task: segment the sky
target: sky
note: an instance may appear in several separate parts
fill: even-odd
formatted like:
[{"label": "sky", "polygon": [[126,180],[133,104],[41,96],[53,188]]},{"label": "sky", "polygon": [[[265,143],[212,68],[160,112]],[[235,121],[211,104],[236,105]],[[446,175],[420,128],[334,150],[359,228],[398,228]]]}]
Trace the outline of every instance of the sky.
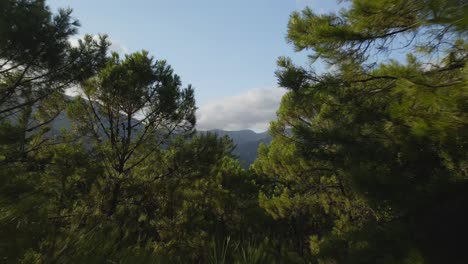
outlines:
[{"label": "sky", "polygon": [[290,14],[296,10],[301,10],[307,6],[320,13],[332,11],[339,8],[335,0],[149,0],[74,0],[49,0],[48,4],[53,11],[61,7],[69,7],[73,9],[73,16],[82,23],[78,37],[87,34],[107,34],[113,44],[111,48],[120,53],[126,53],[147,50],[157,59],[166,59],[180,77],[185,85],[192,84],[195,89],[197,104],[197,126],[198,130],[219,129],[231,130],[250,129],[261,132],[267,130],[269,122],[274,119],[282,96],[285,91],[278,87],[274,73],[276,69],[276,61],[279,56],[289,56],[297,64],[306,64],[306,52],[297,53],[286,40],[287,25]]}]

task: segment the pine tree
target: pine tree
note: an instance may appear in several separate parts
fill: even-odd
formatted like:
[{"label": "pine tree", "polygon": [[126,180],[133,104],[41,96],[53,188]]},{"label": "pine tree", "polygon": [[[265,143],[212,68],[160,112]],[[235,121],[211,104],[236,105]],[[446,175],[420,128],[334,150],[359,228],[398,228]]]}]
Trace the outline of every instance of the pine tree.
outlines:
[{"label": "pine tree", "polygon": [[114,53],[104,68],[98,75],[84,82],[83,87],[85,98],[79,98],[70,107],[68,113],[75,122],[75,128],[91,139],[92,146],[101,157],[102,165],[106,170],[103,193],[109,196],[103,198],[102,211],[111,218],[119,209],[119,205],[132,198],[125,196],[127,188],[131,188],[136,176],[134,172],[146,159],[158,151],[169,139],[173,134],[186,135],[191,134],[195,123],[195,106],[193,90],[190,86],[182,89],[179,76],[175,75],[171,67],[164,61],[156,61],[144,51],[126,55],[122,61],[118,54]]},{"label": "pine tree", "polygon": [[[52,13],[43,1],[8,1],[0,1],[0,185],[0,210],[2,215],[0,219],[1,238],[0,243],[0,253],[2,260],[11,263],[16,263],[26,255],[35,256],[35,252],[41,248],[48,252],[56,238],[54,234],[47,233],[58,229],[61,225],[55,219],[60,219],[72,203],[71,199],[78,191],[75,185],[78,177],[88,184],[87,175],[82,178],[77,171],[85,172],[90,168],[80,155],[80,147],[73,151],[73,145],[57,147],[58,141],[48,133],[51,123],[63,111],[65,104],[63,92],[72,85],[94,74],[101,66],[109,44],[104,37],[98,42],[87,36],[78,47],[72,47],[69,42],[69,38],[76,34],[79,23],[71,17],[71,10],[61,10],[56,14]],[[66,158],[77,159],[77,165],[69,167],[67,173],[61,174],[59,168],[63,168],[67,165],[63,162]],[[59,156],[65,158],[58,163],[56,161]]]},{"label": "pine tree", "polygon": [[[290,90],[283,98],[276,122],[272,126],[273,142],[270,147],[261,149],[259,158],[254,167],[258,174],[268,176],[275,182],[269,192],[261,196],[262,205],[272,216],[291,219],[295,215],[294,206],[303,209],[314,205],[330,190],[319,187],[325,183],[339,185],[342,191],[332,197],[343,197],[342,203],[336,201],[322,202],[321,207],[330,209],[317,218],[328,224],[328,228],[312,227],[305,231],[311,235],[310,244],[311,254],[321,262],[370,263],[440,263],[446,261],[462,264],[466,258],[460,246],[467,231],[462,206],[468,199],[462,190],[466,186],[467,100],[466,62],[467,58],[466,31],[466,3],[454,1],[379,1],[353,0],[349,8],[336,13],[317,15],[309,8],[291,15],[287,37],[297,50],[312,50],[311,58],[331,64],[334,68],[330,72],[321,74],[294,65],[289,58],[279,58],[278,84]],[[392,50],[400,48],[408,53],[407,61],[381,62],[382,54],[393,55]],[[305,218],[311,222],[317,214]],[[338,216],[328,213],[340,210]],[[444,59],[433,60],[438,56]]]}]

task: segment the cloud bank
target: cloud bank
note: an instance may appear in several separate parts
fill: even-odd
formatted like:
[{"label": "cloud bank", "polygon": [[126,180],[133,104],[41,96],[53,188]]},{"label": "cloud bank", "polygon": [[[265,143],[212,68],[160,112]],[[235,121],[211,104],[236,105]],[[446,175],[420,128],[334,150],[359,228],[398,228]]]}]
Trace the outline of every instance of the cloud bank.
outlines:
[{"label": "cloud bank", "polygon": [[218,101],[202,105],[197,111],[197,129],[202,130],[219,129],[230,130],[251,129],[255,131],[266,131],[269,126],[269,122],[276,119],[276,114],[282,97],[287,91],[281,88],[265,88],[263,89],[256,89],[250,90],[242,94],[235,96],[223,98]]}]

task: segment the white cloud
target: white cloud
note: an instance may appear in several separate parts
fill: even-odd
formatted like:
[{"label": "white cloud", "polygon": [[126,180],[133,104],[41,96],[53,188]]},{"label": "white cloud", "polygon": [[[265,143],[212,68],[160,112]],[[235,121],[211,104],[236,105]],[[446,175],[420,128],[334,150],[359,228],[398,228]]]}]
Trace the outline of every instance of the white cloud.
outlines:
[{"label": "white cloud", "polygon": [[[109,48],[110,51],[114,51],[120,54],[125,54],[129,52],[129,50],[126,46],[119,42],[108,38],[108,41],[111,42],[111,46]],[[84,36],[81,36],[77,37],[75,36],[69,39],[70,44],[74,47],[77,47],[80,39],[83,39]],[[98,35],[93,35],[93,39],[98,40]]]},{"label": "white cloud", "polygon": [[112,45],[108,48],[112,51],[114,51],[120,54],[127,54],[129,52],[128,48],[124,45],[118,42],[114,41],[111,40]]},{"label": "white cloud", "polygon": [[235,96],[223,98],[218,101],[205,104],[200,107],[197,111],[197,128],[200,130],[219,129],[230,130],[251,129],[257,131],[263,131],[267,130],[269,126],[269,122],[276,119],[276,114],[282,97],[286,91],[281,88],[264,88],[250,90],[242,94]]},{"label": "white cloud", "polygon": [[69,38],[68,41],[71,45],[73,47],[78,47],[79,41],[80,38],[81,40],[81,37],[71,37],[73,38]]},{"label": "white cloud", "polygon": [[73,86],[65,90],[65,94],[68,96],[74,97],[76,96],[80,96],[84,94],[81,88],[77,86],[73,85],[75,86]]}]

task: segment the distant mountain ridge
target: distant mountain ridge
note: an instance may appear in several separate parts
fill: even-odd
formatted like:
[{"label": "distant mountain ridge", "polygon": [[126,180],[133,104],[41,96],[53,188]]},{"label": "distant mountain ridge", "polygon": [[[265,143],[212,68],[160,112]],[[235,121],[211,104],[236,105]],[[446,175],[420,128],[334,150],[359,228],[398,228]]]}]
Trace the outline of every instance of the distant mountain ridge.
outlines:
[{"label": "distant mountain ridge", "polygon": [[[227,135],[231,138],[236,146],[233,153],[239,160],[242,164],[244,168],[248,168],[255,160],[258,156],[257,150],[260,144],[269,144],[272,139],[268,132],[269,131],[258,133],[251,130],[244,130],[230,131],[218,129],[212,129],[214,130],[202,131],[198,131],[198,133],[204,133],[208,132],[217,134],[219,136],[223,136]],[[61,129],[65,129],[67,130],[71,128],[71,122],[64,111],[52,122],[51,132],[49,132],[53,135],[59,134]]]},{"label": "distant mountain ridge", "polygon": [[233,154],[238,157],[244,168],[248,168],[258,157],[258,153],[257,151],[260,144],[268,144],[272,141],[272,137],[269,135],[268,131],[260,133],[257,133],[251,130],[225,131],[227,130],[213,129],[215,130],[203,131],[200,132],[209,132],[214,133],[220,136],[229,136],[233,141],[236,146],[234,150],[233,149]]}]

